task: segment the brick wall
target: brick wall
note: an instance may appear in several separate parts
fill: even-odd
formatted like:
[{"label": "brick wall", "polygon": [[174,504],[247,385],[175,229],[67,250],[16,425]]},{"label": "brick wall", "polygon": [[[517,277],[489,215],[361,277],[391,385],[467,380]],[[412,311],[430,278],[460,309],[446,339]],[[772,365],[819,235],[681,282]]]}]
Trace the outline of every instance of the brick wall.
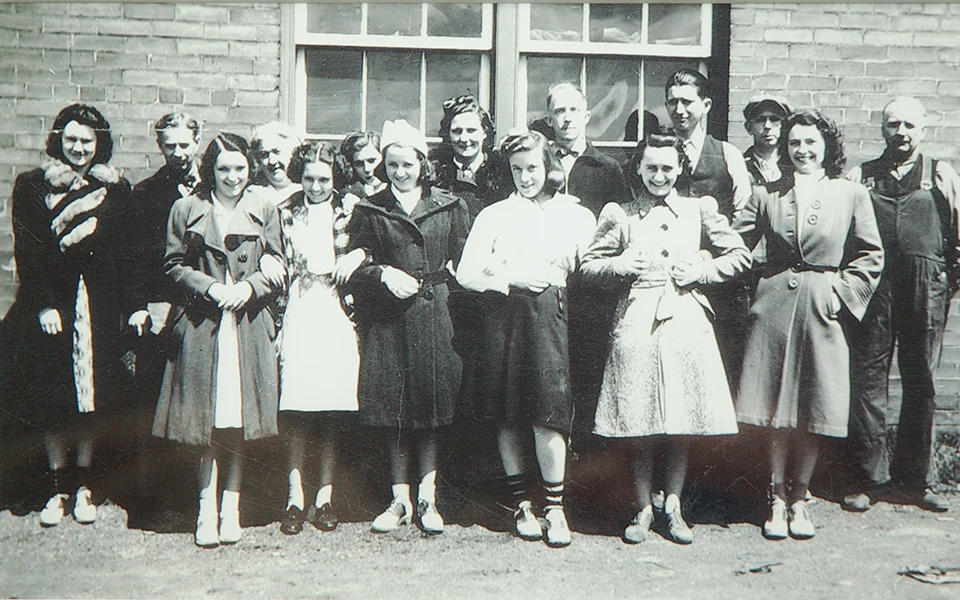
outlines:
[{"label": "brick wall", "polygon": [[[880,126],[883,106],[895,95],[913,95],[920,99],[929,111],[929,126],[924,143],[925,151],[960,167],[960,66],[960,5],[952,4],[763,4],[733,5],[731,12],[729,141],[744,149],[751,143],[743,127],[742,109],[750,95],[763,91],[785,95],[795,107],[817,107],[838,121],[844,134],[848,168],[882,153],[883,147]],[[939,373],[938,423],[960,428],[960,303],[952,302]],[[890,394],[899,396],[899,382],[894,372]]]},{"label": "brick wall", "polygon": [[163,114],[183,110],[204,121],[207,140],[223,129],[249,137],[255,125],[279,118],[280,8],[277,4],[18,3],[0,5],[0,129],[0,316],[6,312],[16,288],[12,267],[12,239],[8,204],[15,176],[37,166],[47,131],[59,109],[78,101],[96,105],[111,123],[115,144],[113,163],[134,184],[163,165],[151,126]]}]

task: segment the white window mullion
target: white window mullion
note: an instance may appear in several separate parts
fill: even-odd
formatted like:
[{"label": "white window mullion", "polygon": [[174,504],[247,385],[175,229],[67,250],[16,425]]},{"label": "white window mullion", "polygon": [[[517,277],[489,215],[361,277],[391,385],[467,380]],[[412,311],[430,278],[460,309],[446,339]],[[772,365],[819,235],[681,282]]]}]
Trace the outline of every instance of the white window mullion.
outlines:
[{"label": "white window mullion", "polygon": [[360,35],[366,35],[367,31],[368,19],[368,7],[367,3],[361,3],[361,14]]},{"label": "white window mullion", "polygon": [[646,3],[642,4],[641,27],[641,37],[640,41],[641,45],[647,45],[649,42],[649,23],[650,17],[649,4]]},{"label": "white window mullion", "polygon": [[421,6],[421,13],[420,36],[426,39],[428,30],[428,4],[424,2]]},{"label": "white window mullion", "polygon": [[[361,72],[361,131],[368,131],[367,101],[368,93],[368,51],[362,51]],[[364,3],[364,10],[366,6]]]},{"label": "white window mullion", "polygon": [[306,126],[307,104],[306,100],[307,94],[307,81],[305,51],[304,47],[298,47],[296,52],[295,67],[294,84],[298,99],[295,112],[294,121],[294,128],[302,132],[306,131]]},{"label": "white window mullion", "polygon": [[638,140],[642,139],[649,133],[643,130],[645,121],[644,116],[646,101],[645,78],[645,73],[646,61],[641,59],[638,71],[638,108]]},{"label": "white window mullion", "polygon": [[420,97],[419,116],[420,125],[419,130],[426,135],[426,114],[427,92],[427,77],[426,56],[426,52],[421,52],[420,57],[421,57],[419,97]]},{"label": "white window mullion", "polygon": [[588,3],[583,5],[582,13],[583,17],[581,25],[581,40],[584,42],[589,42],[589,33],[590,11],[590,4]]}]

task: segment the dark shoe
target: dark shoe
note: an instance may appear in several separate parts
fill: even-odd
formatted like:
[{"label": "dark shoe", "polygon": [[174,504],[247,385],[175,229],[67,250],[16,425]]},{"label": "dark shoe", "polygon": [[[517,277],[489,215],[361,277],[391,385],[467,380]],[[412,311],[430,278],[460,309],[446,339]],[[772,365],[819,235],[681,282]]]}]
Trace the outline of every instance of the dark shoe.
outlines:
[{"label": "dark shoe", "polygon": [[862,492],[854,492],[843,497],[841,505],[844,510],[851,512],[865,512],[869,510],[871,506],[871,500],[869,496]]},{"label": "dark shoe", "polygon": [[286,535],[298,535],[302,530],[305,519],[305,515],[303,510],[295,506],[291,506],[287,508],[286,515],[280,525],[280,532]]},{"label": "dark shoe", "polygon": [[321,507],[316,509],[311,522],[314,527],[322,531],[333,531],[338,527],[339,520],[330,503],[324,503]]}]

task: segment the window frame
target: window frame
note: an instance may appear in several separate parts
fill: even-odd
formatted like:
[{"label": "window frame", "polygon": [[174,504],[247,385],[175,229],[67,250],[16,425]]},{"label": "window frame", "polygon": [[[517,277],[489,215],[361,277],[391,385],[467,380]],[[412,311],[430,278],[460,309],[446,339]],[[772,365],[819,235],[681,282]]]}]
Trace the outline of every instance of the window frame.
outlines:
[{"label": "window frame", "polygon": [[491,95],[492,66],[494,58],[494,3],[481,3],[481,36],[476,38],[426,35],[429,3],[421,3],[421,36],[393,36],[365,33],[368,15],[368,3],[361,3],[361,33],[347,34],[314,33],[307,31],[307,3],[292,4],[287,12],[290,25],[288,33],[292,54],[289,74],[293,99],[288,104],[288,120],[309,139],[340,140],[348,131],[338,134],[320,134],[307,132],[307,73],[305,53],[306,48],[323,48],[360,51],[362,55],[361,80],[361,117],[360,130],[375,131],[381,124],[368,122],[367,105],[368,65],[368,51],[413,50],[420,53],[419,110],[419,130],[425,134],[428,142],[439,142],[441,138],[427,134],[434,126],[426,124],[427,108],[427,58],[429,53],[477,53],[480,59],[477,99],[484,106],[489,106]]}]

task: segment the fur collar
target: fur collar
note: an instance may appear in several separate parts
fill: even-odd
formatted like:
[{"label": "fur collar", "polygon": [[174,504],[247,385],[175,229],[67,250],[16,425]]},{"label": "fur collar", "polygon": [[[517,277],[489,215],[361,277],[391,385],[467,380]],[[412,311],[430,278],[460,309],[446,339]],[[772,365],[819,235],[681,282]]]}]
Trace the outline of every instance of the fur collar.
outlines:
[{"label": "fur collar", "polygon": [[[89,182],[67,164],[48,155],[44,155],[39,166],[44,172],[45,179],[53,189],[58,191],[75,190],[79,189]],[[107,164],[95,164],[88,170],[87,176],[95,179],[106,185],[118,183],[120,179],[120,172],[112,166]]]}]

